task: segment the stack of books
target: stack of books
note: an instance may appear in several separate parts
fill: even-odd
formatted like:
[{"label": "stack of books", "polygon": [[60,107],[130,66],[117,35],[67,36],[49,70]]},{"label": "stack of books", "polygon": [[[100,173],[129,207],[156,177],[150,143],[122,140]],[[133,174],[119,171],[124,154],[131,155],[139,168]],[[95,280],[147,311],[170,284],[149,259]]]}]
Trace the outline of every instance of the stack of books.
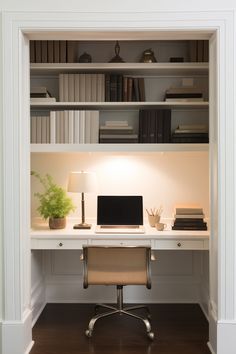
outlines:
[{"label": "stack of books", "polygon": [[121,120],[117,120],[119,121],[107,121],[106,120],[105,125],[100,126],[99,133],[99,142],[102,143],[137,143],[138,141],[138,134],[134,134],[133,127],[129,125],[127,121]]},{"label": "stack of books", "polygon": [[55,102],[56,100],[55,98],[51,96],[50,92],[48,91],[46,87],[42,86],[38,86],[40,87],[31,87],[30,92],[30,101],[33,102]]},{"label": "stack of books", "polygon": [[182,87],[172,87],[167,90],[166,90],[165,94],[164,101],[169,102],[199,102],[204,101],[203,94],[198,88],[184,86]]},{"label": "stack of books", "polygon": [[167,109],[162,110],[160,109],[145,109],[139,111],[139,143],[171,143],[171,110]]},{"label": "stack of books", "polygon": [[206,125],[202,124],[191,124],[187,125],[179,125],[172,135],[172,143],[208,143],[209,141],[208,132],[208,128]]},{"label": "stack of books", "polygon": [[174,223],[172,227],[172,230],[207,230],[207,224],[204,220],[204,216],[203,209],[201,208],[195,207],[197,208],[189,207],[177,207],[175,210],[175,218]]},{"label": "stack of books", "polygon": [[42,40],[30,40],[30,63],[57,63],[76,62],[76,41],[54,40],[48,40],[50,41],[45,40],[41,41]]}]

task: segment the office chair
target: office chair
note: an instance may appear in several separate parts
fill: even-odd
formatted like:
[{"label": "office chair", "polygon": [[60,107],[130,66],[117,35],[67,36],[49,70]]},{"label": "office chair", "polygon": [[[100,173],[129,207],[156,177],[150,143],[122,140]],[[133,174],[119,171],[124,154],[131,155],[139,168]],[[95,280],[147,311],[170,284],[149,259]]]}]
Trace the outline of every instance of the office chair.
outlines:
[{"label": "office chair", "polygon": [[[149,339],[154,340],[154,334],[151,330],[151,326],[149,320],[151,316],[147,306],[140,305],[124,307],[123,300],[123,286],[128,285],[145,285],[149,290],[151,287],[151,274],[150,269],[151,251],[151,247],[141,246],[83,246],[84,278],[84,288],[86,288],[90,285],[116,285],[117,291],[117,306],[98,304],[95,305],[95,314],[91,319],[89,323],[88,328],[85,333],[87,337],[91,337],[96,321],[101,318],[115,314],[124,314],[140,320],[144,323]],[[144,308],[147,312],[147,317],[142,317],[133,313],[133,310],[139,309]],[[104,308],[110,311],[100,313],[97,312],[99,308]]]}]

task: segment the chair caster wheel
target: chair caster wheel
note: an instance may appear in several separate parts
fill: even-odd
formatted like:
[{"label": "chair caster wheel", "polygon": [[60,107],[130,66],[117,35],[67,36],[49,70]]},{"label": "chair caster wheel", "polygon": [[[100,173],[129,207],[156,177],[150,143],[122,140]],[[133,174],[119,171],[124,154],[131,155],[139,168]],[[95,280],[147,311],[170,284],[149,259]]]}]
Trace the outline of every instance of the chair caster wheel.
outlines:
[{"label": "chair caster wheel", "polygon": [[154,340],[154,333],[152,332],[148,332],[147,334],[150,340]]},{"label": "chair caster wheel", "polygon": [[88,330],[87,331],[86,329],[85,334],[88,338],[91,338],[92,336],[92,332]]},{"label": "chair caster wheel", "polygon": [[147,317],[150,321],[151,318],[151,314],[148,314]]}]

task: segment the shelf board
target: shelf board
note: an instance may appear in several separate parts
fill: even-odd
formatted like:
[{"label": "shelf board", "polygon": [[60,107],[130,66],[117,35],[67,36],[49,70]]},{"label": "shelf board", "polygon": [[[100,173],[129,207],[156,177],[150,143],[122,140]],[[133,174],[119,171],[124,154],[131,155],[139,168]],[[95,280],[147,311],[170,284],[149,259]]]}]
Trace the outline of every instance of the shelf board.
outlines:
[{"label": "shelf board", "polygon": [[66,109],[78,109],[111,110],[116,109],[124,110],[137,109],[137,110],[141,109],[150,108],[157,108],[157,107],[170,109],[177,108],[208,108],[209,104],[210,103],[206,101],[202,102],[168,102],[163,101],[159,102],[34,102],[30,105],[33,110],[34,108],[41,109],[55,110]]},{"label": "shelf board", "polygon": [[210,150],[208,144],[187,144],[181,144],[31,144],[31,153],[49,153],[86,152],[124,152],[128,153],[130,152],[134,153],[159,152],[188,152],[197,151],[197,152]]},{"label": "shelf board", "polygon": [[69,73],[84,72],[109,72],[114,71],[118,73],[127,73],[131,75],[140,75],[144,74],[149,75],[164,75],[175,74],[179,75],[183,74],[187,75],[188,74],[194,75],[195,74],[208,74],[209,67],[209,63],[195,62],[197,63],[192,62],[188,63],[187,62],[175,63],[169,63],[31,63],[30,65],[31,75],[57,75],[60,73],[64,73],[71,72]]}]

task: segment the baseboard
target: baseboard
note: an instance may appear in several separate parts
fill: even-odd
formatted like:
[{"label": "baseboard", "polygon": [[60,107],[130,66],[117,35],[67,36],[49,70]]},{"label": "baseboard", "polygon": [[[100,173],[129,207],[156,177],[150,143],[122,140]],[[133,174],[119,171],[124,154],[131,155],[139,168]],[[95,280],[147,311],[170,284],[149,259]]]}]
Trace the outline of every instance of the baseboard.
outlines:
[{"label": "baseboard", "polygon": [[45,295],[45,285],[43,279],[40,279],[34,286],[31,293],[31,300],[32,320],[32,327],[33,327],[40,315],[44,308],[46,304]]},{"label": "baseboard", "polygon": [[199,303],[199,307],[200,305],[201,309],[207,320],[209,323],[209,314],[206,310],[205,305],[204,307],[200,301]]},{"label": "baseboard", "polygon": [[32,312],[28,309],[25,313],[22,321],[2,321],[2,354],[20,354],[18,353],[28,354],[33,345],[32,336],[32,329],[31,325],[32,319]]},{"label": "baseboard", "polygon": [[[218,353],[217,348],[217,318],[216,305],[212,302],[210,302],[209,305],[209,339],[208,346],[212,353]],[[228,352],[223,353],[226,354],[228,354]]]},{"label": "baseboard", "polygon": [[213,349],[210,343],[211,342],[207,342],[207,345],[212,354],[216,354],[216,353]]},{"label": "baseboard", "polygon": [[217,354],[235,354],[236,342],[236,321],[234,320],[229,321],[225,320],[224,321],[220,320],[222,321],[218,321],[217,328]]}]

